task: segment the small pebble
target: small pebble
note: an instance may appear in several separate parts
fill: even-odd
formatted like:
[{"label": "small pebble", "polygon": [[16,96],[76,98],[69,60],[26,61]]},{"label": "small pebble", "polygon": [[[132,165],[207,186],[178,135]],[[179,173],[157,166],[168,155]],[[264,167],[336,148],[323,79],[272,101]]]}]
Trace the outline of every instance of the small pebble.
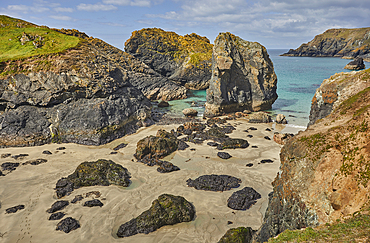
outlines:
[{"label": "small pebble", "polygon": [[65,150],[67,148],[63,147],[60,147],[56,148],[56,150]]},{"label": "small pebble", "polygon": [[252,138],[254,136],[252,135],[247,135],[248,138]]},{"label": "small pebble", "polygon": [[232,221],[228,221],[227,224],[229,225],[234,223]]},{"label": "small pebble", "polygon": [[254,146],[256,145],[252,146],[252,148],[258,148],[258,146]]},{"label": "small pebble", "polygon": [[253,163],[249,163],[245,165],[248,167],[252,167],[253,165]]}]

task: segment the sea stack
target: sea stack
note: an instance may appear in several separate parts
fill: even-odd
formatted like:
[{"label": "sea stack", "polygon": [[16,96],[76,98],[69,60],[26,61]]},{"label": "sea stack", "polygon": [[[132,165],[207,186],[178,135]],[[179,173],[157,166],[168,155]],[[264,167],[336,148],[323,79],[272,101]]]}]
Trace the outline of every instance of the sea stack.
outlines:
[{"label": "sea stack", "polygon": [[265,47],[258,43],[246,41],[228,32],[226,33],[220,33],[214,42],[212,62],[212,75],[209,89],[207,89],[207,98],[205,116],[211,117],[231,112],[247,110],[256,111],[271,109],[271,106],[278,97],[276,91],[277,78],[273,68],[273,64],[269,57]]}]

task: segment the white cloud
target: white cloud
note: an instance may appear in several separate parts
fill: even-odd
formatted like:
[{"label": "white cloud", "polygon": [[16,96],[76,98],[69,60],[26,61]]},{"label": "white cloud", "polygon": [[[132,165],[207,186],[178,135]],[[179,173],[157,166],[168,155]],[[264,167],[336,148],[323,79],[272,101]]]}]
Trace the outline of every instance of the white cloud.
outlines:
[{"label": "white cloud", "polygon": [[118,8],[115,6],[111,5],[107,5],[99,3],[93,4],[86,4],[82,3],[77,6],[78,11],[79,10],[88,11],[108,11],[115,10]]},{"label": "white cloud", "polygon": [[118,27],[127,27],[127,25],[117,23],[109,22],[100,22],[100,24],[111,26]]},{"label": "white cloud", "polygon": [[54,11],[59,12],[70,12],[70,13],[74,11],[72,8],[58,7],[57,7],[53,9]]},{"label": "white cloud", "polygon": [[50,9],[46,7],[40,6],[41,5],[37,6],[17,5],[8,5],[7,8],[7,10],[12,11],[27,13],[28,12],[43,13],[41,12],[49,11]]},{"label": "white cloud", "polygon": [[75,20],[71,17],[69,16],[65,16],[58,15],[54,16],[49,16],[49,18],[52,18],[57,20],[68,21]]},{"label": "white cloud", "polygon": [[125,6],[133,6],[146,7],[150,7],[151,5],[151,1],[149,0],[132,0],[134,1],[128,0],[103,0],[103,3],[108,4],[118,5]]},{"label": "white cloud", "polygon": [[25,5],[8,5],[7,8],[8,10],[13,11],[19,11],[26,12],[30,10],[30,7]]}]

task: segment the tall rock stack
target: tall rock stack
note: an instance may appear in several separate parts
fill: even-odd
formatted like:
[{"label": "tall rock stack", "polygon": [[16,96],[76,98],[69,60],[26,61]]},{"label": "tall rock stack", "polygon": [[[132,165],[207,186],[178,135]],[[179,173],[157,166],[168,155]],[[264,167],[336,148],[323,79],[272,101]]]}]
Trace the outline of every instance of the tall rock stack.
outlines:
[{"label": "tall rock stack", "polygon": [[273,64],[269,57],[265,48],[260,43],[246,41],[228,32],[219,34],[215,41],[213,49],[212,66],[212,75],[209,89],[207,89],[207,98],[205,116],[211,117],[230,112],[241,111],[246,109],[256,111],[271,109],[272,104],[278,97],[276,91],[277,78],[273,68]]}]

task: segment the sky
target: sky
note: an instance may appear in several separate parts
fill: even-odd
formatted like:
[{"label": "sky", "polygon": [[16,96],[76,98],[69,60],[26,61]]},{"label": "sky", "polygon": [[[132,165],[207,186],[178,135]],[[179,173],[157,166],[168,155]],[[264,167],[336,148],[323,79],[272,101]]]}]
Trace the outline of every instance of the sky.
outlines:
[{"label": "sky", "polygon": [[230,32],[248,41],[257,41],[269,49],[286,49],[295,48],[313,39],[315,35],[319,34],[330,28],[351,28],[370,27],[370,0],[364,0],[260,0],[101,0],[97,1],[79,0],[50,1],[38,0],[0,0],[0,14],[22,19],[40,25],[44,25],[54,28],[76,29],[90,36],[101,39],[118,48],[123,49],[125,41],[130,37],[132,32],[144,28],[156,27],[182,35],[194,33],[207,37],[212,43],[220,32]]}]

